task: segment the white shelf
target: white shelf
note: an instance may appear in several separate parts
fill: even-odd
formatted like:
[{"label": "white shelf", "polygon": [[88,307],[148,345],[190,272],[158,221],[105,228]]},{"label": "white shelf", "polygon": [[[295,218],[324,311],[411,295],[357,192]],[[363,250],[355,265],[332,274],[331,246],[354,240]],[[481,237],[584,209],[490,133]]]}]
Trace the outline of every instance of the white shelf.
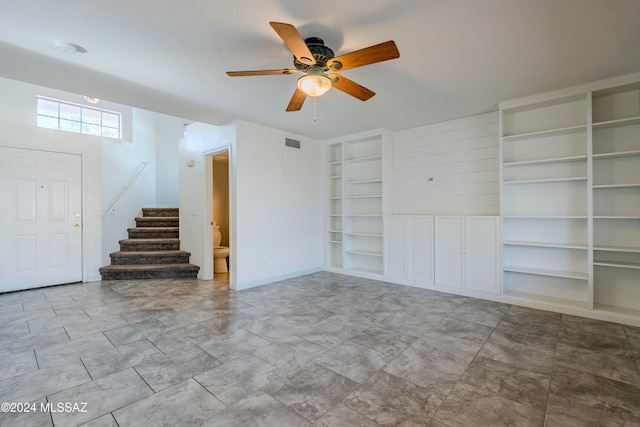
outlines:
[{"label": "white shelf", "polygon": [[346,199],[358,199],[377,198],[382,198],[382,195],[378,194],[374,194],[376,195],[363,195],[353,196],[349,196],[343,197]]},{"label": "white shelf", "polygon": [[529,180],[525,180],[503,181],[504,185],[525,184],[541,184],[548,183],[567,182],[582,181],[586,181],[588,177],[578,177],[556,178],[537,179]]},{"label": "white shelf", "polygon": [[593,129],[599,129],[615,127],[626,126],[631,125],[640,124],[640,117],[628,117],[630,118],[625,118],[607,121],[600,122],[596,122],[592,124]]},{"label": "white shelf", "polygon": [[626,317],[631,317],[640,318],[640,309],[634,309],[614,306],[603,304],[594,304],[594,311],[600,312],[620,314]]},{"label": "white shelf", "polygon": [[346,217],[357,218],[373,217],[376,218],[381,218],[384,216],[381,214],[376,214],[372,213],[370,214],[353,214],[345,215]]},{"label": "white shelf", "polygon": [[373,274],[377,275],[382,274],[382,270],[357,267],[350,267],[347,269],[356,272],[364,273],[369,274]]},{"label": "white shelf", "polygon": [[577,215],[570,216],[556,215],[552,216],[548,215],[530,215],[532,216],[520,215],[516,216],[510,215],[503,215],[503,218],[508,219],[522,219],[526,220],[531,219],[587,219],[587,215],[581,216],[575,216]]},{"label": "white shelf", "polygon": [[511,135],[506,135],[502,137],[503,142],[518,141],[518,140],[538,138],[571,133],[584,132],[587,128],[586,124],[581,125],[573,126],[552,129],[533,132]]},{"label": "white shelf", "polygon": [[593,218],[596,219],[600,219],[619,220],[640,220],[640,216],[612,216],[594,215]]},{"label": "white shelf", "polygon": [[352,232],[349,232],[345,233],[345,235],[350,236],[369,237],[381,238],[384,236],[380,233],[370,233]]},{"label": "white shelf", "polygon": [[359,157],[355,158],[345,159],[345,162],[350,163],[365,162],[367,161],[380,160],[382,159],[382,155],[372,155],[370,156]]},{"label": "white shelf", "polygon": [[344,242],[337,240],[329,240],[329,243],[334,244],[341,244]]},{"label": "white shelf", "polygon": [[618,188],[629,188],[640,187],[640,183],[630,183],[628,184],[605,184],[593,185],[594,190],[595,189],[599,189]]},{"label": "white shelf", "polygon": [[519,241],[503,241],[503,245],[514,246],[537,247],[550,248],[571,249],[582,250],[586,250],[588,249],[587,245],[571,244],[566,244],[546,242],[541,242]]},{"label": "white shelf", "polygon": [[595,251],[623,252],[638,253],[640,253],[640,248],[638,247],[627,247],[607,246],[603,246],[595,245],[594,248]]},{"label": "white shelf", "polygon": [[531,166],[550,164],[563,163],[574,162],[587,161],[587,155],[582,155],[580,156],[575,156],[554,158],[534,160],[521,161],[511,162],[506,162],[502,165],[506,167]]},{"label": "white shelf", "polygon": [[504,266],[503,270],[509,272],[520,273],[525,274],[556,277],[572,279],[583,280],[587,280],[588,276],[586,273],[555,270],[528,267],[514,266]]},{"label": "white shelf", "polygon": [[552,306],[559,307],[579,308],[583,309],[587,308],[587,303],[584,301],[562,298],[552,297],[527,293],[513,292],[506,292],[505,294],[516,303],[521,302],[525,303],[531,301],[541,302]]},{"label": "white shelf", "polygon": [[602,266],[619,268],[638,269],[640,270],[640,263],[627,262],[615,261],[602,261],[594,260],[594,265],[598,266]]},{"label": "white shelf", "polygon": [[342,230],[328,230],[329,233],[342,233]]},{"label": "white shelf", "polygon": [[630,150],[628,151],[623,151],[604,153],[593,154],[593,156],[594,160],[603,159],[614,158],[625,157],[640,156],[640,150]]},{"label": "white shelf", "polygon": [[354,255],[370,256],[375,257],[381,257],[383,256],[382,252],[363,250],[347,250],[346,253]]},{"label": "white shelf", "polygon": [[378,183],[382,183],[382,179],[367,179],[365,180],[358,180],[348,181],[345,183],[350,184],[361,184]]}]

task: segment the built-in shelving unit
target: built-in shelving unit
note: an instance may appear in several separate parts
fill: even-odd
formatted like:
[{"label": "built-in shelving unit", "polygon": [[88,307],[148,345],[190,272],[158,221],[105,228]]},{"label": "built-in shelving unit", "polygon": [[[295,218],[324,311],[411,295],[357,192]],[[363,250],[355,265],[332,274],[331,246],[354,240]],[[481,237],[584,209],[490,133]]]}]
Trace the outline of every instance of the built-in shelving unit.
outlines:
[{"label": "built-in shelving unit", "polygon": [[584,94],[502,109],[502,183],[503,245],[503,292],[508,295],[536,299],[586,307],[590,304],[590,293],[588,259],[588,214],[589,185],[588,168],[588,97]]},{"label": "built-in shelving unit", "polygon": [[501,192],[503,251],[503,294],[521,300],[545,304],[635,316],[640,316],[640,77],[606,85],[600,82],[591,89],[586,85],[580,91],[566,91],[501,103],[501,125],[502,187]]},{"label": "built-in shelving unit", "polygon": [[343,226],[343,205],[342,201],[343,189],[343,185],[342,172],[343,168],[342,155],[342,144],[338,143],[327,146],[327,185],[328,193],[327,234],[326,238],[328,243],[327,251],[328,265],[337,268],[342,268],[343,264]]},{"label": "built-in shelving unit", "polygon": [[328,266],[356,273],[383,275],[383,216],[384,212],[383,169],[384,145],[387,134],[383,131],[376,131],[345,138],[339,142],[330,142],[327,146],[328,185],[329,211],[327,221],[328,238],[327,242]]},{"label": "built-in shelving unit", "polygon": [[345,268],[366,273],[383,274],[383,251],[382,162],[383,153],[382,146],[382,138],[378,135],[370,135],[343,143],[345,165],[344,169],[345,175]]},{"label": "built-in shelving unit", "polygon": [[596,91],[592,93],[593,113],[593,190],[594,232],[593,253],[594,275],[594,307],[608,310],[640,313],[640,82]]}]

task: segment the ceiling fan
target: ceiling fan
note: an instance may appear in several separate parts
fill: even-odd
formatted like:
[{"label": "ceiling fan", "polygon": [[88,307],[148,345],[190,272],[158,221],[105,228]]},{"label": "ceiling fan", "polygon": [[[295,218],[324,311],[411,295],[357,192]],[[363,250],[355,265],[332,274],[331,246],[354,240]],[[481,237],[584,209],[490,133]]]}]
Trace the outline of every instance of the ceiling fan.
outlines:
[{"label": "ceiling fan", "polygon": [[291,24],[275,22],[269,23],[282,39],[294,55],[294,69],[259,70],[243,71],[227,71],[228,75],[233,77],[240,76],[277,75],[295,74],[299,72],[304,73],[298,80],[296,89],[285,111],[296,111],[300,110],[307,96],[317,97],[325,93],[333,87],[363,101],[375,96],[374,92],[347,78],[334,73],[354,68],[397,58],[401,56],[394,42],[390,41],[375,45],[335,57],[333,51],[325,45],[323,39],[316,37],[302,38],[297,29]]}]

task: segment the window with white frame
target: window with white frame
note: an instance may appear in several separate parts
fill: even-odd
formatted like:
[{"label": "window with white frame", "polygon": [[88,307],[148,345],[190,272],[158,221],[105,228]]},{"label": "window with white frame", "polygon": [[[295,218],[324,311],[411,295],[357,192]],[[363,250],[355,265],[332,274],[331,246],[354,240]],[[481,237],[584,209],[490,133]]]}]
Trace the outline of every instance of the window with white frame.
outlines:
[{"label": "window with white frame", "polygon": [[121,138],[121,113],[72,103],[45,97],[38,97],[37,102],[37,126],[52,129],[119,139]]}]

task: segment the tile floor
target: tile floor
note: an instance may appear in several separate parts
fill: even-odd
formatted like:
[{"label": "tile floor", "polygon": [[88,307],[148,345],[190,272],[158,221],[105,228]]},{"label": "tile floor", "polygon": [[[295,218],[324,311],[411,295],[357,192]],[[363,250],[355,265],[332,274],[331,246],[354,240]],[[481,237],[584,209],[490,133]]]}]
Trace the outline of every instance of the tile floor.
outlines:
[{"label": "tile floor", "polygon": [[640,329],[592,320],[329,273],[317,273],[241,292],[229,291],[225,278],[214,281],[178,280],[117,281],[75,284],[0,295],[0,401],[28,404],[36,412],[0,413],[0,426],[284,426],[523,426],[640,425]]}]

